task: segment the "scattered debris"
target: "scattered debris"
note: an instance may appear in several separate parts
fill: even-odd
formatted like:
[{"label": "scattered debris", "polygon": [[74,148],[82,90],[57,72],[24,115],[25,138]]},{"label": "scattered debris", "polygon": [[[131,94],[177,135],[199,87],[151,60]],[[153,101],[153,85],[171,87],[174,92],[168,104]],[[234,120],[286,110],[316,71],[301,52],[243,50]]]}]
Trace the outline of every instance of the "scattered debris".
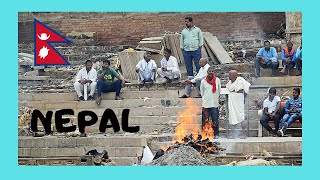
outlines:
[{"label": "scattered debris", "polygon": [[146,145],[143,151],[143,156],[141,162],[141,164],[146,164],[151,163],[154,158],[154,157],[149,147]]},{"label": "scattered debris", "polygon": [[94,166],[95,165],[100,166],[114,166],[116,165],[115,162],[110,159],[109,160],[108,152],[104,150],[100,153],[95,149],[89,151],[85,154],[88,155],[94,156],[93,157]]}]

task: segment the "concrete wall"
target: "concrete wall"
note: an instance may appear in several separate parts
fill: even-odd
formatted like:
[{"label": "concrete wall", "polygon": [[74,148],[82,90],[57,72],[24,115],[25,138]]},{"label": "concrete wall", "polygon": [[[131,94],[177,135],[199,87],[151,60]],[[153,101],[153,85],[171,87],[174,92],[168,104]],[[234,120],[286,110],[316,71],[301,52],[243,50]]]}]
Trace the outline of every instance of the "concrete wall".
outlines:
[{"label": "concrete wall", "polygon": [[29,43],[33,42],[33,18],[36,18],[64,35],[72,31],[77,31],[81,32],[92,31],[97,32],[97,36],[100,44],[104,45],[137,44],[143,38],[163,35],[166,31],[173,32],[181,32],[185,25],[184,20],[185,17],[191,15],[194,20],[194,24],[199,27],[204,31],[210,32],[217,36],[220,41],[250,41],[260,39],[264,39],[264,36],[269,33],[275,33],[279,28],[281,22],[285,22],[285,13],[276,12],[274,13],[19,13],[19,43]]}]

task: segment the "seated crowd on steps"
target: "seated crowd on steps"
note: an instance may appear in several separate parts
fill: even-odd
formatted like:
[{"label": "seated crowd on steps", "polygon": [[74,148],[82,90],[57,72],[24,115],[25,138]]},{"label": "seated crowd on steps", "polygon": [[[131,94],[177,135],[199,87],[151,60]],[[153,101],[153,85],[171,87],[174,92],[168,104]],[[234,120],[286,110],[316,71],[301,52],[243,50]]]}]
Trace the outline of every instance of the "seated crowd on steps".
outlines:
[{"label": "seated crowd on steps", "polygon": [[[203,37],[201,29],[193,25],[193,21],[192,17],[186,17],[185,20],[186,27],[181,31],[180,47],[183,53],[187,73],[188,77],[183,80],[182,79],[177,60],[172,54],[171,49],[164,49],[163,58],[161,61],[161,67],[158,68],[156,63],[151,57],[151,52],[145,52],[143,59],[138,62],[136,69],[139,84],[151,83],[155,83],[157,75],[166,80],[165,83],[182,80],[185,84],[185,93],[179,98],[189,98],[191,91],[191,84],[195,85],[197,92],[196,98],[202,98],[203,115],[202,122],[209,119],[213,121],[213,127],[215,130],[215,137],[219,138],[219,127],[218,123],[219,111],[217,110],[219,103],[219,98],[221,86],[220,79],[214,75],[214,68],[209,65],[206,58],[201,58],[201,49],[203,45]],[[93,94],[97,88],[98,96],[96,100],[97,105],[101,105],[101,96],[102,92],[116,92],[115,99],[121,101],[120,92],[122,87],[126,81],[111,67],[109,60],[104,60],[101,69],[97,71],[92,67],[92,62],[88,59],[85,63],[85,67],[78,72],[76,78],[74,85],[79,101],[90,100],[94,100]],[[234,131],[234,126],[241,123],[242,129],[242,137],[246,137],[244,118],[244,99],[249,90],[250,84],[243,78],[238,76],[237,71],[233,70],[229,72],[229,81],[226,88],[230,91],[228,104],[229,112],[229,123]],[[269,97],[264,102],[264,114],[261,119],[261,123],[269,132],[273,132],[267,121],[272,120],[275,122],[276,132],[270,134],[276,134],[279,129],[278,135],[283,136],[286,129],[295,118],[302,117],[298,115],[292,117],[291,113],[295,114],[299,111],[289,109],[282,122],[279,131],[280,111],[278,106],[280,97],[274,95],[276,92],[274,88],[270,88]],[[279,62],[277,52],[275,48],[270,46],[270,42],[265,40],[264,45],[257,54],[255,62],[255,76],[260,78],[260,68],[272,68],[272,76],[276,76],[276,71],[279,66]],[[283,68],[279,73],[286,74],[289,69],[296,66],[298,71],[297,75],[302,75],[302,44],[296,49],[293,48],[293,43],[288,41],[287,47],[282,50],[281,55]],[[196,76],[193,71],[193,63],[195,64]],[[297,101],[294,98],[292,102]],[[297,88],[294,92],[298,92]],[[302,100],[300,104],[302,108]]]}]

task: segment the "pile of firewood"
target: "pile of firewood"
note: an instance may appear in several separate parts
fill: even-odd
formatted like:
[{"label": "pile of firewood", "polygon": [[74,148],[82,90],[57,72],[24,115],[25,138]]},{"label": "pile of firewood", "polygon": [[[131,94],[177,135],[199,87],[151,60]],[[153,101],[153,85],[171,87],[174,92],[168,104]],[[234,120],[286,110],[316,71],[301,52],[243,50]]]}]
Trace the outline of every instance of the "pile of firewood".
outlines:
[{"label": "pile of firewood", "polygon": [[176,142],[164,150],[163,149],[159,149],[154,157],[155,160],[165,154],[165,152],[167,152],[176,148],[178,148],[182,146],[188,146],[192,147],[199,152],[202,156],[206,156],[209,154],[219,154],[219,151],[223,151],[226,150],[222,147],[220,147],[218,142],[213,142],[211,141],[207,138],[202,140],[202,135],[200,134],[198,134],[196,138],[195,137],[194,139],[192,134],[189,134],[183,138],[181,142],[176,141]]}]

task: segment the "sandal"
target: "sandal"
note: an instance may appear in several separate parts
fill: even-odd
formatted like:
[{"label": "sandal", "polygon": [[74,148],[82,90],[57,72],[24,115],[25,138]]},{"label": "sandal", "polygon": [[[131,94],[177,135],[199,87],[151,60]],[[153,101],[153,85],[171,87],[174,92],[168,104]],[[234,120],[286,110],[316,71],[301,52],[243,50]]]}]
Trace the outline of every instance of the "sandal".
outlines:
[{"label": "sandal", "polygon": [[96,103],[98,105],[102,104],[101,103],[101,98],[97,98]]},{"label": "sandal", "polygon": [[179,98],[189,98],[190,96],[185,94],[184,95]]},{"label": "sandal", "polygon": [[194,98],[202,98],[202,97],[199,93],[199,95]]}]

